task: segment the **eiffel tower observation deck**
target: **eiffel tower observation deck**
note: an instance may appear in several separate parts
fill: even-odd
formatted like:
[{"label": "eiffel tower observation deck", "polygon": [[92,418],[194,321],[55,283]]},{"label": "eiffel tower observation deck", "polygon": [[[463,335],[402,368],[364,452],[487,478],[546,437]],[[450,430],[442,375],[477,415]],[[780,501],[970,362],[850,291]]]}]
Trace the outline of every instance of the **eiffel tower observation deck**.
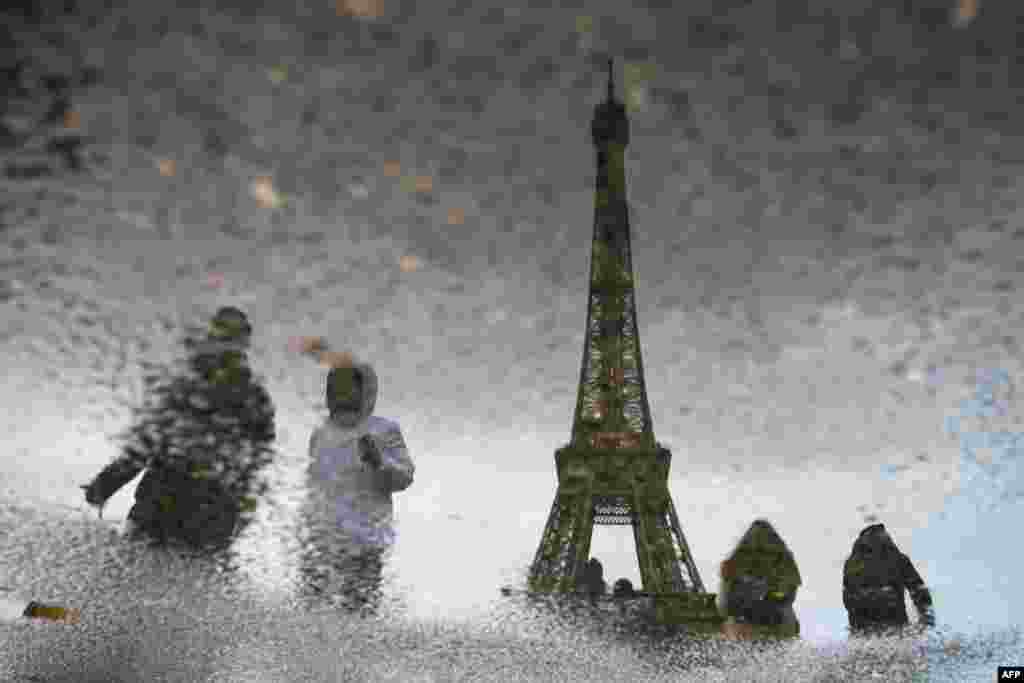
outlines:
[{"label": "eiffel tower observation deck", "polygon": [[655,441],[646,389],[635,306],[634,278],[630,249],[630,227],[625,175],[625,150],[629,142],[629,124],[623,104],[614,97],[613,61],[609,59],[606,99],[596,107],[590,131],[596,151],[597,167],[591,270],[581,372],[570,443],[554,454],[559,486],[530,572],[529,587],[532,592],[574,592],[587,562],[594,525],[632,525],[642,584],[641,594],[675,598],[667,601],[676,607],[671,611],[711,620],[715,597],[706,593],[678,519],[668,488],[671,451]]}]

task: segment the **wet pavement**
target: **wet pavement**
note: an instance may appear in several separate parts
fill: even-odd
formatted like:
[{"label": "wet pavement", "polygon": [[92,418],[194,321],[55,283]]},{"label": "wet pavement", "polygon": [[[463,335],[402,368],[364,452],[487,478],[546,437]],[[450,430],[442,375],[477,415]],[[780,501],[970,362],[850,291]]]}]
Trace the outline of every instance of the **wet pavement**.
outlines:
[{"label": "wet pavement", "polygon": [[[82,622],[73,626],[27,621],[0,625],[0,674],[11,681],[507,681],[614,681],[707,680],[810,681],[913,680],[946,681],[989,680],[997,665],[1019,660],[1024,650],[1012,632],[989,629],[969,636],[943,625],[930,635],[860,641],[815,637],[813,619],[823,615],[797,600],[806,639],[792,643],[757,645],[719,640],[668,640],[622,627],[616,620],[598,621],[563,610],[543,610],[497,594],[498,582],[517,583],[512,553],[503,557],[499,547],[490,557],[465,557],[455,566],[462,526],[453,520],[401,526],[397,550],[387,556],[384,606],[376,617],[356,617],[329,604],[313,605],[297,599],[294,580],[299,547],[279,486],[277,511],[269,505],[229,552],[208,556],[123,538],[118,522],[97,520],[94,513],[49,504],[6,501],[0,506],[0,585],[17,587],[20,594],[81,608]],[[432,529],[432,544],[445,556],[433,565],[410,566],[401,559],[402,533],[418,526]],[[460,538],[479,549],[482,537],[469,531]],[[438,564],[458,583],[457,592],[442,580]],[[439,579],[431,595],[430,575]]]},{"label": "wet pavement", "polygon": [[[630,163],[640,327],[656,436],[674,450],[670,489],[705,584],[717,591],[717,565],[753,518],[769,518],[796,554],[804,581],[795,603],[804,639],[770,646],[720,641],[672,641],[539,612],[499,596],[500,586],[521,586],[554,494],[553,452],[568,436],[579,366],[592,212],[591,164],[584,131],[600,84],[588,75],[586,18],[568,9],[537,15],[531,49],[512,56],[490,54],[510,24],[528,24],[533,11],[477,3],[457,31],[430,13],[385,27],[341,21],[333,42],[318,32],[335,14],[270,18],[192,9],[148,24],[123,8],[76,32],[72,66],[102,66],[102,78],[74,94],[74,116],[62,123],[90,135],[90,172],[0,179],[0,363],[6,371],[0,427],[0,583],[19,595],[81,608],[81,623],[0,622],[0,681],[916,681],[991,681],[997,665],[1024,663],[1016,632],[1024,598],[1017,581],[1022,549],[1012,542],[1021,513],[1020,408],[1010,386],[1024,368],[1015,350],[1020,214],[1004,169],[977,161],[979,148],[1011,155],[1021,141],[961,126],[957,143],[923,139],[892,100],[840,136],[808,113],[796,156],[756,132],[764,102],[752,94],[731,121],[737,51],[722,44],[713,79],[675,56],[676,37],[649,46],[665,68],[647,109],[637,110]],[[255,520],[226,554],[207,556],[155,548],[120,536],[135,484],[115,495],[99,520],[78,489],[117,453],[110,437],[125,428],[143,392],[143,369],[181,357],[180,337],[223,304],[243,307],[255,328],[251,358],[278,408],[277,454]],[[382,377],[378,414],[399,419],[418,472],[412,488],[395,496],[398,539],[386,558],[383,609],[362,620],[327,604],[312,607],[296,598],[307,440],[323,414],[323,370],[288,349],[298,334],[321,335],[372,360]],[[876,519],[883,520],[933,590],[939,627],[928,635],[863,641],[847,639],[841,596],[841,566],[860,527]],[[807,190],[799,165],[816,169],[839,140],[864,143],[866,185]],[[913,169],[901,144],[964,170],[933,196],[890,192]],[[630,541],[610,533],[594,540],[610,579],[637,576]],[[763,176],[752,200],[741,158],[719,154],[740,142],[754,147]],[[633,37],[610,36],[622,48],[658,32],[651,15],[619,18]],[[410,84],[406,59],[439,46],[444,64]],[[781,48],[779,61],[753,60],[761,80],[793,76]],[[47,69],[73,71],[54,42],[33,52]],[[666,114],[663,85],[693,117],[682,122]],[[995,387],[1000,411],[976,405],[985,382]],[[872,164],[897,171],[881,185],[871,185]],[[880,216],[849,213],[867,195]],[[980,380],[978,368],[1004,372],[1007,381]],[[281,54],[301,45],[301,60]]]}]

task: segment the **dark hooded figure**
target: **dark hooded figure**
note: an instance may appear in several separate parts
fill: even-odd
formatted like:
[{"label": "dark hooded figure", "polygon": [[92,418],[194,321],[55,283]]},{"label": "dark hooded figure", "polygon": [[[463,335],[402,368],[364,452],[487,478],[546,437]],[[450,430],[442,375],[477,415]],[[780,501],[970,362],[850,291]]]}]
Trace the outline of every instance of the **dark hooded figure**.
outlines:
[{"label": "dark hooded figure", "polygon": [[305,510],[308,536],[303,555],[304,592],[318,597],[327,593],[353,611],[374,611],[379,604],[383,554],[394,541],[392,494],[407,489],[413,481],[414,469],[398,422],[373,415],[378,393],[378,378],[372,366],[354,359],[350,366],[331,368],[327,378],[325,396],[330,416],[311,436],[309,451],[309,497]]},{"label": "dark hooded figure", "polygon": [[111,496],[145,468],[146,472],[135,491],[135,503],[128,516],[131,531],[144,533],[161,543],[173,538],[196,547],[224,544],[230,540],[247,510],[255,505],[257,472],[272,458],[271,445],[275,437],[274,409],[266,390],[254,380],[245,357],[252,331],[246,316],[238,308],[224,307],[212,319],[205,340],[188,339],[186,345],[190,352],[186,370],[178,375],[147,380],[152,392],[134,424],[123,437],[122,454],[104,469],[84,489],[87,502],[101,507]]},{"label": "dark hooded figure", "polygon": [[636,596],[636,592],[632,583],[628,578],[619,578],[614,584],[612,593],[614,597],[627,598],[632,598]]},{"label": "dark hooded figure", "polygon": [[900,552],[883,524],[873,524],[863,530],[855,542],[850,556],[845,562],[843,580],[843,602],[848,612],[850,631],[859,632],[901,627],[909,624],[905,605],[904,590],[908,591],[919,614],[921,623],[929,626],[934,624],[931,595],[909,558]]},{"label": "dark hooded figure", "polygon": [[585,564],[582,571],[578,585],[578,590],[592,597],[603,595],[607,592],[607,585],[604,579],[603,570],[603,565],[597,558],[591,557]]},{"label": "dark hooded figure", "polygon": [[798,625],[793,607],[801,578],[794,556],[770,523],[764,520],[756,520],[740,540],[731,556],[722,563],[720,595],[724,612],[738,622],[764,626]]}]

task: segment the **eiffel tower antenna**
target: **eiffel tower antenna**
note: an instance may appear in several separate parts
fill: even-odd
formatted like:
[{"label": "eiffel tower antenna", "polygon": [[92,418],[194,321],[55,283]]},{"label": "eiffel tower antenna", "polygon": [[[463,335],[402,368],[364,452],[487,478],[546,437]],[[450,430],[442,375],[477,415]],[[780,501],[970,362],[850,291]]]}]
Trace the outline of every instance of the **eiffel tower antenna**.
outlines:
[{"label": "eiffel tower antenna", "polygon": [[529,584],[533,592],[573,592],[588,558],[594,524],[632,525],[644,593],[680,598],[674,604],[703,620],[714,619],[714,596],[706,594],[676,513],[667,483],[672,452],[654,440],[644,375],[636,312],[625,167],[625,150],[629,142],[629,124],[624,105],[615,99],[613,60],[608,58],[607,98],[596,106],[590,130],[597,162],[590,282],[578,396],[569,444],[555,451],[558,488],[531,570]]}]

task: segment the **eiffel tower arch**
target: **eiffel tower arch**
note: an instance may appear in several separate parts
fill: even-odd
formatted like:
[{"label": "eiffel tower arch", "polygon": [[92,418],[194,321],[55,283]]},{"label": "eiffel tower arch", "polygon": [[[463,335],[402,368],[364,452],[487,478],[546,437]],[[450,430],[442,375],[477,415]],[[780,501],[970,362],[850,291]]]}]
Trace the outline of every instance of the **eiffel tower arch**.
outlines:
[{"label": "eiffel tower arch", "polygon": [[556,451],[559,486],[531,571],[531,590],[569,592],[574,590],[588,556],[594,525],[632,525],[643,591],[660,594],[691,592],[704,593],[705,589],[693,560],[666,484],[671,452],[657,444],[654,449],[613,447],[595,448],[577,448],[571,444]]},{"label": "eiffel tower arch", "polygon": [[594,225],[587,315],[579,386],[570,442],[555,453],[558,488],[528,579],[531,592],[572,592],[588,558],[594,525],[632,525],[643,593],[677,598],[673,603],[708,618],[716,597],[706,593],[667,486],[672,453],[654,439],[645,382],[635,305],[634,279],[630,250],[630,226],[625,177],[625,149],[629,141],[629,126],[624,105],[615,98],[612,60],[608,61],[607,98],[596,107],[590,133],[597,155]]}]

